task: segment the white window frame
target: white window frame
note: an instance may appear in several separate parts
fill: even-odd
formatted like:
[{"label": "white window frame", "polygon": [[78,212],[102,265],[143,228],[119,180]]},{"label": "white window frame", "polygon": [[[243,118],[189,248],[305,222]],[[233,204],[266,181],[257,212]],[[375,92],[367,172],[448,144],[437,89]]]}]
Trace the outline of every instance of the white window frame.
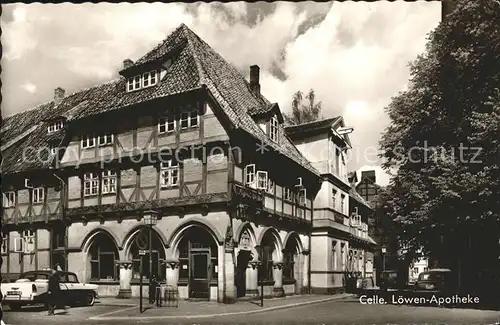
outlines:
[{"label": "white window frame", "polygon": [[97,137],[98,146],[103,146],[110,145],[114,143],[114,134],[105,134]]},{"label": "white window frame", "polygon": [[94,148],[96,145],[96,141],[95,137],[85,136],[83,136],[81,141],[81,145],[82,149],[87,149]]},{"label": "white window frame", "polygon": [[301,206],[305,206],[306,204],[306,196],[307,194],[306,189],[300,189],[298,193],[298,204]]},{"label": "white window frame", "polygon": [[345,214],[345,201],[346,195],[341,193],[340,202],[340,209],[343,214]]},{"label": "white window frame", "polygon": [[57,120],[59,121],[54,122],[49,125],[47,129],[48,131],[48,133],[52,133],[64,128],[64,122],[61,120]]},{"label": "white window frame", "polygon": [[169,160],[161,163],[160,168],[160,182],[161,188],[166,188],[173,187],[179,185],[179,176],[180,170],[178,161],[173,160]]},{"label": "white window frame", "polygon": [[267,171],[257,171],[256,176],[256,189],[263,190],[267,190],[268,186],[268,175]]},{"label": "white window frame", "polygon": [[148,88],[154,86],[158,83],[158,71],[155,70],[144,73],[142,76],[142,88]]},{"label": "white window frame", "polygon": [[16,192],[12,191],[8,191],[4,193],[3,194],[3,207],[6,208],[10,208],[15,207],[15,204]]},{"label": "white window frame", "polygon": [[246,166],[245,165],[244,174],[244,184],[247,186],[254,188],[256,187],[256,175],[255,164],[250,164]]},{"label": "white window frame", "polygon": [[101,189],[101,193],[104,194],[115,194],[116,192],[117,176],[115,171],[110,170],[106,170],[102,172]]},{"label": "white window frame", "polygon": [[32,193],[32,203],[35,204],[39,204],[44,202],[44,188],[42,187],[36,187],[38,188],[33,188]]},{"label": "white window frame", "polygon": [[58,147],[54,145],[50,145],[49,147],[50,153],[51,155],[55,155],[57,153],[58,149]]},{"label": "white window frame", "polygon": [[[199,125],[199,118],[200,118],[198,110],[194,109],[196,110],[191,110],[186,112],[182,112],[180,115],[180,119],[179,123],[181,128],[181,130],[198,127]],[[183,126],[183,122],[187,122],[187,126]],[[193,121],[196,121],[196,124],[193,123]]]},{"label": "white window frame", "polygon": [[175,115],[171,114],[173,115],[162,117],[160,118],[158,122],[158,133],[161,134],[167,133],[171,133],[175,131],[177,126],[177,121],[175,117]]},{"label": "white window frame", "polygon": [[274,116],[270,118],[269,125],[269,136],[272,141],[276,143],[278,143],[279,135],[279,126],[278,119]]},{"label": "white window frame", "polygon": [[338,190],[334,188],[332,188],[332,201],[333,201],[332,203],[333,209],[337,210],[337,202]]},{"label": "white window frame", "polygon": [[2,238],[1,253],[4,254],[8,254],[9,242],[9,235],[4,233],[2,233]]},{"label": "white window frame", "polygon": [[89,172],[84,174],[84,185],[83,183],[84,189],[84,197],[88,197],[98,195],[99,191],[99,177],[97,173],[93,172]]},{"label": "white window frame", "polygon": [[286,187],[283,187],[283,199],[287,201],[292,201],[293,199],[293,192],[290,188]]},{"label": "white window frame", "polygon": [[270,194],[275,195],[275,184],[273,180],[268,177],[268,186],[266,191]]},{"label": "white window frame", "polygon": [[128,78],[127,81],[127,91],[129,92],[141,89],[142,87],[142,76],[140,75],[136,75],[136,76]]}]

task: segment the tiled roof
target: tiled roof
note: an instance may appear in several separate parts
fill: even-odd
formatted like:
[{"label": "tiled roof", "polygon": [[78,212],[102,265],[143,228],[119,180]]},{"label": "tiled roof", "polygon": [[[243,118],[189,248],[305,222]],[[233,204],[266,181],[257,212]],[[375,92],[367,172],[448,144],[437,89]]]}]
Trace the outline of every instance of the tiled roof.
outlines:
[{"label": "tiled roof", "polygon": [[290,135],[292,135],[304,132],[317,131],[330,128],[341,118],[339,117],[332,117],[334,118],[329,118],[315,121],[306,123],[290,125],[286,127],[286,132]]},{"label": "tiled roof", "polygon": [[[279,145],[271,141],[263,131],[253,120],[247,112],[250,108],[267,107],[272,104],[262,96],[255,96],[250,89],[249,84],[237,69],[227,62],[216,52],[185,25],[181,24],[167,39],[136,62],[135,66],[151,62],[164,57],[174,49],[179,49],[179,53],[175,57],[165,76],[156,86],[132,92],[125,92],[125,78],[120,78],[104,84],[85,89],[64,97],[59,105],[50,102],[24,112],[8,117],[4,121],[0,135],[4,142],[14,138],[41,121],[50,118],[60,116],[66,117],[69,122],[148,101],[206,87],[216,99],[231,122],[236,128],[240,128],[276,151],[288,157],[315,174],[320,174],[287,138]],[[45,168],[47,164],[39,162],[32,156],[22,158],[24,146],[44,146],[48,139],[47,129],[42,126],[15,144],[16,151],[11,148],[4,153],[3,172],[12,173],[30,169]],[[26,160],[35,160],[31,164]]]},{"label": "tiled roof", "polygon": [[367,207],[372,208],[370,204],[365,200],[364,199],[359,193],[357,193],[356,189],[351,186],[349,193],[350,196],[359,202]]}]

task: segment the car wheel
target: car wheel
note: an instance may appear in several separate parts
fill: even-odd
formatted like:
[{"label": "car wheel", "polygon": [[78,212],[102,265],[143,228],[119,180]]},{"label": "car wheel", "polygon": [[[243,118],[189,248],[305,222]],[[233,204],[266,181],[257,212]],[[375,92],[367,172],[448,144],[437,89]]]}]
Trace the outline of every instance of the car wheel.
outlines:
[{"label": "car wheel", "polygon": [[94,292],[88,292],[86,295],[85,305],[88,306],[93,306],[95,302],[95,296]]},{"label": "car wheel", "polygon": [[17,311],[21,309],[21,305],[17,304],[10,304],[9,306],[10,310],[15,311]]}]

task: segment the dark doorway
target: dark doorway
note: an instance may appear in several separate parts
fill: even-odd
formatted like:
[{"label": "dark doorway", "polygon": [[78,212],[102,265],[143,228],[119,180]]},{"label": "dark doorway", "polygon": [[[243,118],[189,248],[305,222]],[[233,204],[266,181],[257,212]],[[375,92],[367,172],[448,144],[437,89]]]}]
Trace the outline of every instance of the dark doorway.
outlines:
[{"label": "dark doorway", "polygon": [[190,291],[190,298],[207,299],[207,301],[210,297],[209,293],[210,269],[210,252],[195,252],[191,254],[191,268]]},{"label": "dark doorway", "polygon": [[246,250],[240,250],[240,251],[237,257],[237,263],[235,275],[235,281],[237,292],[237,298],[245,296],[246,292],[246,270],[248,266],[249,261],[252,259],[252,255],[250,251]]}]

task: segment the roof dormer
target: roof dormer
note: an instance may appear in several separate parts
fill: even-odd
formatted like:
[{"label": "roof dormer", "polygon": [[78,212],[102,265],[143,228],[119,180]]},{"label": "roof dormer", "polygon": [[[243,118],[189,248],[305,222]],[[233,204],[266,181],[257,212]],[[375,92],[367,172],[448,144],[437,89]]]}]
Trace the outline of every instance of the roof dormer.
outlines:
[{"label": "roof dormer", "polygon": [[56,118],[52,118],[45,121],[47,125],[47,130],[48,134],[54,133],[64,128],[65,124],[65,119],[61,117],[54,117]]},{"label": "roof dormer", "polygon": [[161,64],[156,63],[152,64],[148,64],[138,67],[131,59],[127,59],[123,61],[123,70],[119,73],[126,77],[126,92],[130,92],[152,87],[157,85],[163,78],[166,74],[167,70],[172,64],[172,60],[168,59]]}]

